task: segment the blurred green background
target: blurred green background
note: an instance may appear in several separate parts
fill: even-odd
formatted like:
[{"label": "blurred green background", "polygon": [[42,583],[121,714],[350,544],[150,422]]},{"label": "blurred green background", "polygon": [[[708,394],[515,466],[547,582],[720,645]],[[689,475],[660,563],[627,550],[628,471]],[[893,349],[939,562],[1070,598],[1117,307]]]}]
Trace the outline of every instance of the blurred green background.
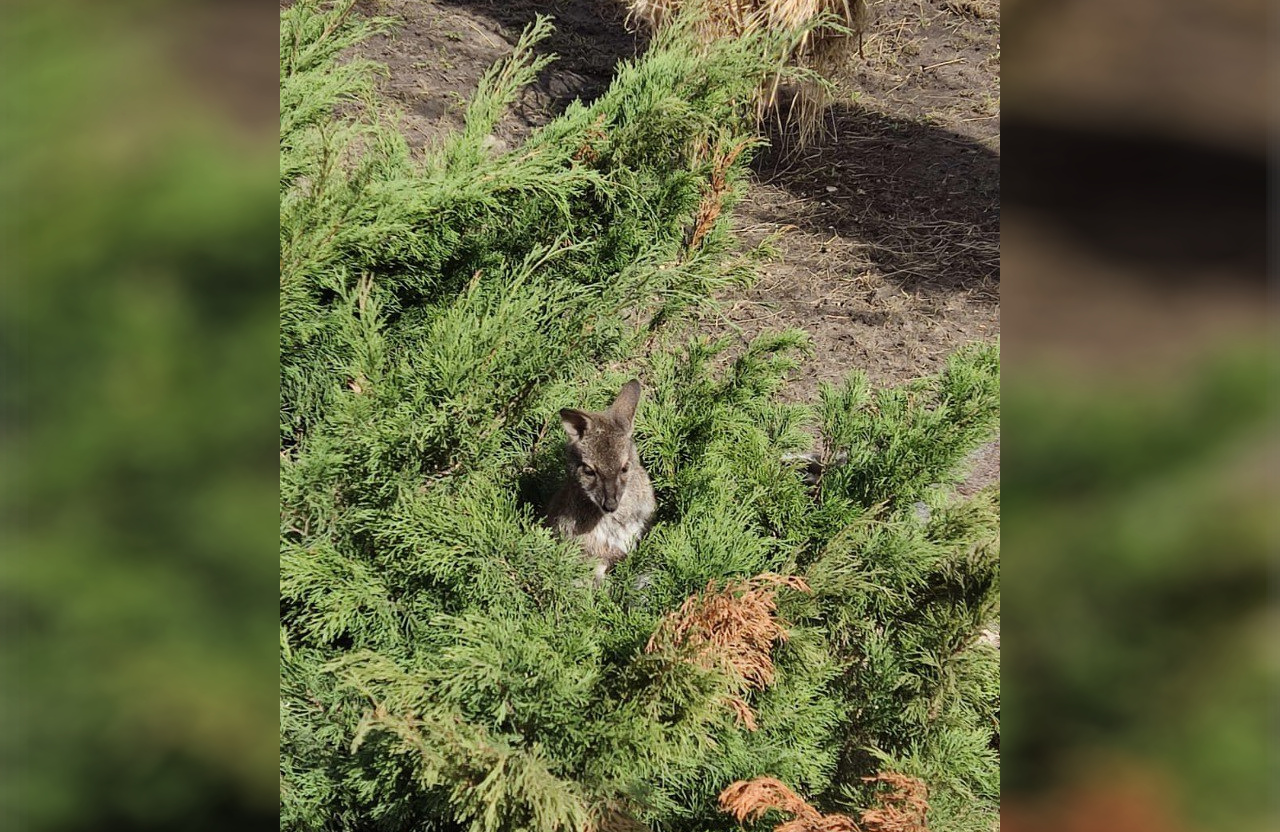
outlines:
[{"label": "blurred green background", "polygon": [[1272,9],[1265,2],[1006,0],[1002,170],[1003,462],[1003,829],[1026,830],[1262,830],[1275,828],[1277,623],[1273,580],[1280,548],[1278,360],[1266,258],[1267,224],[1267,41]]},{"label": "blurred green background", "polygon": [[270,280],[277,258],[275,9],[234,21],[211,8],[150,4],[6,3],[0,28],[0,160],[1,353],[4,367],[1,479],[4,512],[0,590],[5,639],[0,658],[0,827],[7,829],[162,828],[180,821],[186,829],[223,828],[228,821],[275,820],[276,672],[276,289]]},{"label": "blurred green background", "polygon": [[[1008,829],[1264,830],[1274,828],[1275,611],[1269,595],[1278,534],[1274,476],[1280,457],[1274,427],[1276,363],[1254,343],[1220,347],[1172,380],[1122,376],[1087,380],[1044,369],[1019,383],[1011,369],[1004,404],[1005,427],[1003,649],[1003,801]],[[1127,806],[1118,818],[1098,804]]]}]

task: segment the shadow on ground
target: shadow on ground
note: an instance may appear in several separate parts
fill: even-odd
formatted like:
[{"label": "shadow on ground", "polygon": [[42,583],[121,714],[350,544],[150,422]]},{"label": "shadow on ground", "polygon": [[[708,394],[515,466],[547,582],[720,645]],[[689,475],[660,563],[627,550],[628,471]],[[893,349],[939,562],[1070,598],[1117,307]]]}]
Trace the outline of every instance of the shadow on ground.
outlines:
[{"label": "shadow on ground", "polygon": [[[785,188],[796,199],[794,223],[808,231],[852,237],[861,243],[886,278],[909,292],[965,291],[995,303],[999,291],[999,156],[974,140],[923,122],[894,118],[857,106],[839,106],[831,112],[832,137],[802,150],[788,148],[776,129],[770,137],[773,145],[760,153],[753,166],[761,182]],[[557,113],[575,98],[589,99],[605,91],[618,61],[631,58],[644,49],[645,37],[627,30],[623,3],[594,0],[561,0],[557,2],[484,2],[480,0],[442,0],[441,6],[461,8],[491,20],[511,39],[539,13],[554,16],[556,30],[538,49],[559,56],[537,85]]]},{"label": "shadow on ground", "polygon": [[440,6],[460,8],[489,19],[503,30],[509,42],[514,43],[520,32],[540,14],[553,17],[554,32],[537,46],[536,52],[558,56],[555,61],[539,80],[538,86],[551,100],[555,112],[560,112],[577,97],[589,101],[604,92],[612,79],[617,61],[632,58],[643,52],[648,40],[642,32],[628,30],[624,3],[619,0],[436,0]]},{"label": "shadow on ground", "polygon": [[967,291],[995,302],[999,292],[1000,156],[972,139],[920,121],[897,118],[853,105],[836,105],[829,116],[831,136],[806,148],[791,147],[775,127],[770,137],[772,144],[753,163],[760,181],[784,188],[802,203],[795,222],[807,231],[857,238],[886,278],[908,291]]}]

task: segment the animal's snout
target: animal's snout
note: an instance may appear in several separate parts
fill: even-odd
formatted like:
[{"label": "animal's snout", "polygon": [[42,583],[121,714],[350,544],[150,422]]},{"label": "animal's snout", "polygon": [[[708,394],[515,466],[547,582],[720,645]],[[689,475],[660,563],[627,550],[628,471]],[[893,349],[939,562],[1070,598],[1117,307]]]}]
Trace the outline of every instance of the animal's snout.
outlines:
[{"label": "animal's snout", "polygon": [[612,496],[608,496],[603,500],[602,505],[603,510],[607,512],[612,512],[616,510],[618,506],[618,499]]}]

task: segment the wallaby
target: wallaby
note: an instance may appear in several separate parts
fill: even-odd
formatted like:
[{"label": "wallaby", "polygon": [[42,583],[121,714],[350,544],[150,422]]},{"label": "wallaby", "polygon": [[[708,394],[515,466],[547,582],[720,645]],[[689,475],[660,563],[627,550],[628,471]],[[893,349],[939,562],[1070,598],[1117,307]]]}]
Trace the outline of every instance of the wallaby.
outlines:
[{"label": "wallaby", "polygon": [[606,411],[590,412],[569,408],[559,411],[568,439],[566,450],[567,481],[551,501],[548,510],[548,523],[565,539],[577,541],[590,561],[596,562],[594,582],[597,587],[603,583],[606,571],[627,556],[647,530],[655,510],[655,496],[648,476],[639,459],[633,438],[634,419],[641,388],[636,379],[625,385],[612,405]]}]

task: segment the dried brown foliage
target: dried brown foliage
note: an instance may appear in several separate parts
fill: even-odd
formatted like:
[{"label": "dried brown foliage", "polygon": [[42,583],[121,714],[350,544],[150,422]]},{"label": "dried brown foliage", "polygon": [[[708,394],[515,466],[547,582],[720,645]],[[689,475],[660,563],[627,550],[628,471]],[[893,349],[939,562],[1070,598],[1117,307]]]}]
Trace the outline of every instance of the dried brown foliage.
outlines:
[{"label": "dried brown foliage", "polygon": [[884,772],[863,780],[887,784],[892,790],[877,795],[879,807],[863,811],[857,824],[848,816],[837,814],[824,815],[780,781],[769,777],[760,777],[747,781],[736,781],[721,792],[719,802],[721,811],[732,815],[737,821],[758,820],[768,811],[775,810],[792,815],[792,819],[775,826],[774,832],[928,832],[926,821],[928,806],[926,801],[927,789],[922,781],[899,773]]},{"label": "dried brown foliage", "polygon": [[746,701],[737,696],[730,696],[726,703],[730,709],[734,712],[735,718],[749,731],[755,731],[758,727],[754,713]]},{"label": "dried brown foliage", "polygon": [[759,777],[748,781],[736,781],[722,791],[719,797],[721,811],[732,814],[739,822],[758,819],[769,810],[775,809],[795,815],[817,814],[816,810],[779,780],[768,777]]},{"label": "dried brown foliage", "polygon": [[719,797],[721,811],[732,814],[739,822],[758,819],[772,809],[793,815],[792,819],[775,827],[775,832],[860,832],[855,823],[846,816],[837,814],[823,815],[785,785],[774,778],[761,777],[748,781],[737,781],[722,791]]},{"label": "dried brown foliage", "polygon": [[776,616],[776,591],[783,586],[799,591],[809,591],[808,585],[799,577],[766,573],[745,581],[729,582],[721,589],[713,579],[702,593],[688,598],[681,607],[662,620],[646,645],[647,654],[669,649],[681,658],[709,669],[718,668],[729,672],[737,682],[737,692],[726,703],[749,731],[756,728],[754,715],[742,697],[749,690],[760,690],[773,683],[775,671],[771,656],[773,644],[788,638],[784,625]]},{"label": "dried brown foliage", "polygon": [[725,149],[718,146],[714,152],[711,175],[708,188],[699,205],[686,249],[691,250],[696,249],[711,229],[722,211],[725,197],[729,189],[727,174],[729,170],[740,155],[752,142],[748,139],[744,139]]},{"label": "dried brown foliage", "polygon": [[880,807],[866,810],[861,813],[860,819],[865,832],[927,832],[926,816],[928,811],[927,788],[921,780],[899,773],[883,772],[872,777],[865,777],[863,781],[883,783],[891,787],[890,791],[877,795]]},{"label": "dried brown foliage", "polygon": [[713,579],[701,594],[689,597],[680,608],[666,616],[648,642],[646,652],[655,652],[667,645],[686,649],[707,666],[715,665],[724,657],[751,688],[761,689],[772,682],[774,673],[770,653],[773,642],[787,640],[786,630],[776,616],[776,591],[781,585],[804,593],[811,590],[800,577],[766,573],[744,581],[729,582],[721,589]]},{"label": "dried brown foliage", "polygon": [[602,113],[591,126],[585,131],[583,143],[574,153],[572,158],[576,161],[593,163],[599,160],[600,155],[595,146],[607,139],[607,135],[603,129],[605,114]]}]

